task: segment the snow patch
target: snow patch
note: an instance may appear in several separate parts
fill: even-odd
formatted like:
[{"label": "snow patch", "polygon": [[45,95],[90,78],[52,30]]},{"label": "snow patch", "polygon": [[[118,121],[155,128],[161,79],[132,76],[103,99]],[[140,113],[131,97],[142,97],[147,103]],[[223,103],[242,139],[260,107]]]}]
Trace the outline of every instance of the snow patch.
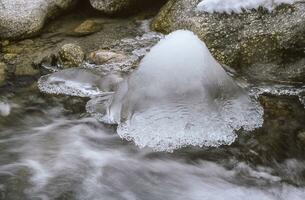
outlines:
[{"label": "snow patch", "polygon": [[258,7],[262,7],[266,9],[271,12],[274,9],[278,6],[282,4],[291,4],[297,1],[298,0],[202,0],[197,6],[197,10],[199,11],[211,13],[217,12],[218,13],[241,13],[241,12],[260,8]]}]

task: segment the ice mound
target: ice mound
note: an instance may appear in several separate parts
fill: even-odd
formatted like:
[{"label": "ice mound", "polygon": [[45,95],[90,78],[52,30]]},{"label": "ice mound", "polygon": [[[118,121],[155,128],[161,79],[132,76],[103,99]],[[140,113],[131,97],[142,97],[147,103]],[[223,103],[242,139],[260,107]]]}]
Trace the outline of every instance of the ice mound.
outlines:
[{"label": "ice mound", "polygon": [[234,13],[240,13],[244,11],[245,10],[257,9],[260,7],[262,7],[266,9],[271,12],[274,9],[278,6],[282,4],[291,4],[297,1],[295,0],[202,0],[197,6],[197,10],[205,12],[214,13],[212,12],[225,13],[229,13],[227,14]]},{"label": "ice mound", "polygon": [[88,69],[80,68],[73,68],[64,70],[48,75],[41,77],[38,82],[38,86],[41,91],[52,94],[63,94],[75,96],[86,97],[91,97],[114,91],[119,82],[123,80],[119,74],[108,74],[106,75],[100,74],[96,71]]},{"label": "ice mound", "polygon": [[231,144],[236,138],[235,130],[242,128],[251,130],[263,125],[263,110],[260,105],[250,98],[245,91],[236,85],[220,65],[213,57],[204,43],[190,31],[179,30],[172,33],[164,38],[143,58],[138,69],[120,84],[116,93],[106,101],[93,99],[88,107],[93,110],[92,104],[102,103],[104,117],[99,117],[103,122],[118,124],[117,132],[123,138],[134,141],[139,147],[150,147],[157,151],[171,151],[178,148],[190,145],[197,146],[217,146],[225,144]]}]

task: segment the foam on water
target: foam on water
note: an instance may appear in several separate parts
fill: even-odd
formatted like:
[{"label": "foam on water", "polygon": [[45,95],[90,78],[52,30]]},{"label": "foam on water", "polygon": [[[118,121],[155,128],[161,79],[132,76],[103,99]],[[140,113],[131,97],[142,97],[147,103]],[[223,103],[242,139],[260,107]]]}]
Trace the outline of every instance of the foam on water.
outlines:
[{"label": "foam on water", "polygon": [[0,116],[5,117],[9,115],[11,111],[11,105],[9,103],[0,101]]},{"label": "foam on water", "polygon": [[240,13],[246,10],[247,11],[253,9],[257,9],[260,7],[262,7],[270,11],[270,12],[278,6],[282,4],[291,4],[297,1],[298,0],[202,0],[197,6],[197,10],[199,11],[212,13],[216,12],[221,13],[229,13],[227,14],[234,13]]},{"label": "foam on water", "polygon": [[263,121],[263,109],[254,101],[229,77],[221,66],[212,56],[203,42],[190,31],[177,31],[172,33],[158,43],[142,60],[139,68],[120,84],[119,88],[115,95],[108,100],[108,108],[104,109],[106,115],[101,119],[107,123],[119,123],[117,131],[120,136],[128,140],[133,140],[139,147],[150,147],[157,151],[171,151],[178,148],[190,145],[199,146],[218,146],[224,144],[231,144],[236,138],[235,130],[242,128],[252,130],[262,125]]}]

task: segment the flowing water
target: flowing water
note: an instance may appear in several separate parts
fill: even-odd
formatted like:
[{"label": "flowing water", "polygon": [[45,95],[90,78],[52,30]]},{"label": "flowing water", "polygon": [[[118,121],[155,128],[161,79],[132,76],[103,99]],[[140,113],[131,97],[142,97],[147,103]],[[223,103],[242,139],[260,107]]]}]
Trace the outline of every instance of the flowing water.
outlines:
[{"label": "flowing water", "polygon": [[[140,149],[130,142],[124,141],[116,134],[116,127],[103,124],[85,113],[85,99],[70,97],[42,95],[35,87],[28,89],[19,89],[1,100],[11,107],[9,115],[0,118],[0,199],[12,200],[19,199],[134,199],[154,200],[159,199],[189,199],[193,200],[212,199],[286,199],[304,199],[305,191],[305,176],[304,144],[294,133],[305,129],[303,121],[299,118],[304,116],[304,110],[297,98],[285,97],[264,96],[265,122],[264,126],[256,132],[248,134],[242,134],[237,141],[230,146],[223,146],[216,148],[186,148],[170,153],[155,152],[148,149]],[[269,104],[279,106],[275,110]],[[282,125],[277,123],[283,120]],[[26,94],[27,99],[23,98]]]},{"label": "flowing water", "polygon": [[[244,84],[238,77],[234,77],[240,86],[247,88],[251,97],[260,103],[259,108],[264,110],[263,121],[259,121],[257,129],[239,129],[243,124],[238,120],[234,133],[230,125],[226,133],[233,134],[233,139],[220,145],[206,145],[214,138],[205,138],[192,146],[178,139],[178,144],[173,152],[159,151],[137,144],[137,138],[141,141],[140,135],[131,136],[130,141],[123,139],[117,134],[118,126],[101,122],[106,112],[104,108],[117,85],[126,79],[126,72],[133,71],[132,67],[137,64],[151,46],[163,37],[154,33],[147,33],[140,37],[122,39],[119,45],[110,45],[110,49],[120,49],[131,56],[127,62],[104,66],[97,66],[86,63],[83,68],[71,69],[44,76],[38,81],[38,85],[15,87],[0,93],[0,200],[46,200],[152,200],[221,200],[225,199],[282,200],[305,200],[305,130],[304,87],[288,85],[280,85],[256,83],[253,85],[249,83]],[[198,111],[195,104],[186,111]],[[240,114],[243,110],[232,109],[233,114]],[[169,109],[166,101],[164,110]],[[193,101],[186,101],[187,107]],[[148,128],[151,132],[151,124],[147,124]],[[220,110],[227,111],[224,105]],[[51,94],[41,93],[39,89],[43,91]],[[147,140],[148,135],[142,136]],[[212,114],[204,111],[206,115]],[[171,119],[177,119],[173,115]],[[170,89],[174,86],[169,84]]]}]

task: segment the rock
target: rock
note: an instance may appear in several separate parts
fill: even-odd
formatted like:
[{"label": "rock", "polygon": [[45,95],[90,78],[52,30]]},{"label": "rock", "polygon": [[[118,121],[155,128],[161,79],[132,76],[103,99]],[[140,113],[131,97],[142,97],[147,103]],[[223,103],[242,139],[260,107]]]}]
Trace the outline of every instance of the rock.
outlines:
[{"label": "rock", "polygon": [[13,0],[15,1],[7,0],[2,0],[0,3],[0,38],[10,38],[17,39],[29,37],[39,32],[47,19],[53,17],[60,12],[68,8],[77,1],[71,0]]},{"label": "rock", "polygon": [[17,65],[15,69],[14,74],[16,76],[34,76],[38,74],[39,72],[39,70],[35,69],[32,65],[25,62],[25,64],[29,64],[27,65]]},{"label": "rock", "polygon": [[122,62],[127,59],[127,56],[126,56],[122,54],[110,51],[104,50],[96,50],[98,51],[91,52],[88,56],[88,58],[87,58],[90,63],[97,64],[97,65],[106,64],[118,62]]},{"label": "rock", "polygon": [[4,84],[6,77],[6,73],[7,67],[5,63],[1,62],[0,63],[0,86]]},{"label": "rock", "polygon": [[156,6],[158,7],[163,4],[167,0],[90,0],[92,7],[106,14],[111,15],[113,15],[124,14],[122,15],[135,13],[142,10],[146,8],[153,8]]},{"label": "rock", "polygon": [[80,25],[75,28],[71,34],[71,35],[78,36],[83,36],[91,34],[96,32],[100,30],[101,30],[102,27],[101,24],[98,23],[93,20],[85,20],[85,21],[80,24]]},{"label": "rock", "polygon": [[75,44],[71,44],[73,43],[69,44],[66,44],[61,47],[59,51],[59,56],[62,64],[64,68],[75,67],[77,67],[83,62],[84,58],[84,53],[81,47]]},{"label": "rock", "polygon": [[14,61],[14,60],[17,56],[17,54],[13,53],[6,53],[8,54],[4,54],[3,58],[6,62],[10,62],[10,63]]},{"label": "rock", "polygon": [[270,63],[255,63],[251,65],[242,67],[239,71],[241,74],[245,75],[251,79],[256,80],[262,81],[263,82],[268,81],[286,83],[303,83],[305,80],[305,58],[300,58],[302,59],[296,59],[296,61],[294,62],[284,64]]},{"label": "rock", "polygon": [[305,47],[305,3],[297,3],[290,5],[281,5],[271,12],[261,9],[235,14],[208,13],[196,11],[196,7],[201,0],[169,0],[154,20],[152,24],[153,29],[164,33],[168,33],[178,29],[187,29],[196,33],[207,45],[217,59],[228,66],[237,67],[248,65],[255,63],[268,63],[272,62],[276,63],[285,62],[285,55],[288,50]]},{"label": "rock", "polygon": [[1,43],[3,47],[9,45],[10,41],[9,43],[9,40],[3,40],[5,41],[1,41],[3,42]]},{"label": "rock", "polygon": [[135,0],[90,0],[91,5],[96,9],[103,12],[107,14],[114,14],[126,11],[130,9],[139,1]]},{"label": "rock", "polygon": [[58,55],[53,53],[48,53],[50,52],[43,54],[42,54],[37,57],[32,64],[35,67],[33,68],[39,69],[39,71],[43,74],[45,74],[59,70],[59,65],[58,67],[59,62]]}]

